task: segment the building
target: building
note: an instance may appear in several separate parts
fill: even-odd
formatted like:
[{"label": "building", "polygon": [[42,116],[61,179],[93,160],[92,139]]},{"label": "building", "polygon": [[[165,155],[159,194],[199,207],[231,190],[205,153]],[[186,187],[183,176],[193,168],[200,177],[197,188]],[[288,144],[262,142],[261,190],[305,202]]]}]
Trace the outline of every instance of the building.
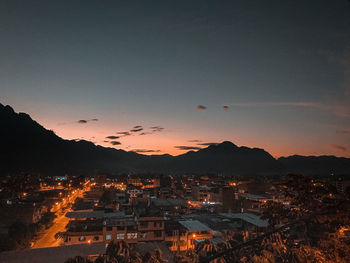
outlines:
[{"label": "building", "polygon": [[166,222],[166,231],[165,240],[168,246],[171,251],[182,251],[195,248],[196,242],[200,242],[209,239],[213,237],[213,230],[199,221],[195,220],[181,220],[179,221],[174,221]]}]

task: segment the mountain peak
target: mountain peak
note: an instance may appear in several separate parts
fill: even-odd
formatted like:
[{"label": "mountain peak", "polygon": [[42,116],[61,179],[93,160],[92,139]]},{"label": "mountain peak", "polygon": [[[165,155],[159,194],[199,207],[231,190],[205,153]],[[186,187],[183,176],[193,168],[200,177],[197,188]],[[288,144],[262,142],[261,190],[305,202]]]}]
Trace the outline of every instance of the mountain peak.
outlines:
[{"label": "mountain peak", "polygon": [[211,145],[205,149],[204,150],[214,151],[225,152],[230,152],[237,149],[238,147],[233,143],[229,141],[225,141],[216,145]]},{"label": "mountain peak", "polygon": [[191,151],[185,154],[177,156],[165,155],[157,155],[147,156],[138,154],[134,152],[130,152],[97,146],[90,142],[84,141],[77,142],[64,140],[31,119],[29,115],[24,113],[15,113],[11,106],[0,105],[0,111],[1,123],[6,129],[0,129],[0,135],[2,142],[0,149],[0,174],[12,172],[35,172],[48,174],[66,173],[91,174],[103,172],[111,173],[150,172],[172,173],[176,174],[183,173],[196,173],[201,174],[206,173],[243,174],[279,174],[286,171],[291,172],[295,171],[321,174],[330,172],[343,173],[349,173],[350,159],[333,157],[312,157],[301,157],[301,161],[292,157],[276,160],[266,151],[257,148],[239,147],[229,141],[213,145],[195,152]]},{"label": "mountain peak", "polygon": [[230,141],[225,141],[219,144],[218,145],[218,146],[223,147],[237,148],[239,146],[237,146],[233,143]]},{"label": "mountain peak", "polygon": [[0,109],[9,114],[13,114],[15,113],[14,109],[10,106],[9,105],[5,105],[5,106],[1,104],[1,105]]}]

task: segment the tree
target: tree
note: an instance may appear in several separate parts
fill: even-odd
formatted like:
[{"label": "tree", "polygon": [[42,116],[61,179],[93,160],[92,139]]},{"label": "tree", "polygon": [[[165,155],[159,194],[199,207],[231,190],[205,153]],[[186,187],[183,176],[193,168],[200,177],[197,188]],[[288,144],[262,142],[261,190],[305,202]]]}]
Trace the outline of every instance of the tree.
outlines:
[{"label": "tree", "polygon": [[265,216],[273,226],[264,235],[237,245],[232,249],[220,255],[225,258],[230,256],[240,260],[239,262],[253,263],[282,262],[313,262],[328,263],[332,262],[343,263],[347,262],[350,255],[350,245],[349,240],[344,233],[350,229],[349,205],[349,201],[338,195],[330,186],[325,183],[316,182],[306,176],[300,175],[289,175],[286,180],[285,185],[285,194],[290,200],[290,206],[274,202],[268,203],[265,212]]},{"label": "tree", "polygon": [[114,196],[115,192],[113,190],[107,189],[109,190],[105,190],[102,195],[99,201],[101,203],[106,204],[104,205],[108,205],[112,204],[113,200],[114,200]]},{"label": "tree", "polygon": [[64,263],[92,263],[91,261],[85,258],[80,256],[75,256],[77,257],[67,259]]},{"label": "tree", "polygon": [[114,241],[110,242],[106,250],[106,254],[107,262],[114,263],[142,263],[142,260],[140,255],[135,251],[130,249],[129,245],[125,242],[125,241],[113,242]]},{"label": "tree", "polygon": [[13,249],[21,249],[29,247],[31,240],[33,236],[32,236],[28,227],[28,226],[20,222],[14,222],[10,227],[8,231],[9,241],[10,244]]},{"label": "tree", "polygon": [[162,253],[159,249],[155,249],[154,251],[146,253],[146,255],[142,258],[142,262],[147,263],[163,263],[167,262],[163,257]]},{"label": "tree", "polygon": [[104,256],[100,256],[93,262],[96,263],[105,263],[105,261],[103,257]]}]

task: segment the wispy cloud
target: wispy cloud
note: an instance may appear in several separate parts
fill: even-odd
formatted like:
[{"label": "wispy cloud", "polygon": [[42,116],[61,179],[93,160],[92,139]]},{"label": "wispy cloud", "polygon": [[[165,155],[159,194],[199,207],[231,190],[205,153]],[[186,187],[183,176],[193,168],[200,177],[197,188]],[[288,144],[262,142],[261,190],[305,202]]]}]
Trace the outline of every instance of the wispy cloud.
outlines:
[{"label": "wispy cloud", "polygon": [[89,122],[96,122],[100,120],[96,118],[92,118],[94,119],[81,119],[76,121],[70,122],[61,122],[56,124],[60,126],[62,125],[75,124],[73,123],[83,124],[87,124]]},{"label": "wispy cloud", "polygon": [[147,129],[140,125],[135,125],[137,126],[133,126],[133,128],[128,131],[122,132],[117,132],[120,138],[128,136],[136,136],[138,135],[143,136],[147,135],[161,132],[165,130],[165,128],[160,126],[154,126],[150,127]]},{"label": "wispy cloud", "polygon": [[307,108],[311,108],[322,111],[327,112],[338,117],[346,118],[350,118],[350,54],[342,58],[337,58],[335,61],[343,68],[344,72],[344,76],[343,85],[340,91],[339,96],[327,99],[323,101],[314,102],[306,101],[298,101],[266,102],[237,102],[231,103],[226,106],[233,107],[292,107]]},{"label": "wispy cloud", "polygon": [[120,137],[130,136],[132,134],[129,132],[117,132],[118,135],[122,135]]},{"label": "wispy cloud", "polygon": [[81,124],[85,124],[89,122],[95,122],[99,120],[96,118],[93,119],[82,119],[77,121],[77,123]]},{"label": "wispy cloud", "polygon": [[230,107],[252,108],[273,107],[286,107],[305,108],[309,108],[325,112],[331,113],[331,114],[339,117],[343,117],[347,118],[350,117],[350,93],[349,96],[344,94],[342,100],[330,100],[322,102],[309,102],[305,101],[299,102],[254,102],[232,103],[231,102]]},{"label": "wispy cloud", "polygon": [[142,126],[141,128],[134,128],[130,130],[130,132],[135,133],[135,132],[139,132],[143,130]]},{"label": "wispy cloud", "polygon": [[160,150],[155,150],[141,149],[133,149],[132,151],[139,153],[153,153],[160,152]]},{"label": "wispy cloud", "polygon": [[150,127],[150,129],[152,133],[161,132],[165,129],[164,128],[160,126],[154,126]]},{"label": "wispy cloud", "polygon": [[108,136],[105,138],[113,140],[120,138],[119,136],[115,136],[111,135],[112,136]]},{"label": "wispy cloud", "polygon": [[346,147],[336,144],[330,144],[330,148],[331,146],[332,148],[338,150],[345,151],[348,149]]},{"label": "wispy cloud", "polygon": [[203,105],[199,105],[195,108],[198,110],[206,110],[207,108],[207,107]]},{"label": "wispy cloud", "polygon": [[189,146],[174,146],[174,148],[181,150],[198,150],[202,149],[201,147]]},{"label": "wispy cloud", "polygon": [[118,141],[110,141],[109,143],[115,146],[117,145],[121,145],[122,144]]},{"label": "wispy cloud", "polygon": [[143,132],[139,134],[141,136],[151,134],[151,132]]},{"label": "wispy cloud", "polygon": [[350,130],[337,130],[336,133],[343,134],[350,134]]},{"label": "wispy cloud", "polygon": [[229,106],[228,105],[224,105],[223,107],[222,105],[222,110],[226,112],[229,110]]},{"label": "wispy cloud", "polygon": [[202,140],[198,140],[194,139],[196,140],[188,140],[188,142],[193,142],[197,143],[202,142]]},{"label": "wispy cloud", "polygon": [[207,146],[217,145],[220,143],[212,142],[208,142],[206,143],[199,143],[196,145]]},{"label": "wispy cloud", "polygon": [[242,103],[231,103],[230,106],[233,107],[260,107],[279,106],[283,106],[302,107],[311,107],[318,108],[323,107],[322,104],[315,102],[244,102]]}]

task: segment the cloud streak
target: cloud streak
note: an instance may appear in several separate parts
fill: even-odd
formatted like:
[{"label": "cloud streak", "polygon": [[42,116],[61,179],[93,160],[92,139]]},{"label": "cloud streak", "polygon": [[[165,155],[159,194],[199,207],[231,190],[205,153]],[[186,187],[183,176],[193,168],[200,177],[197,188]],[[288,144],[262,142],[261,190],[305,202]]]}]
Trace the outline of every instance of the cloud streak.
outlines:
[{"label": "cloud streak", "polygon": [[174,146],[174,148],[181,150],[198,150],[202,149],[201,147],[191,146]]},{"label": "cloud streak", "polygon": [[229,106],[225,105],[223,107],[222,105],[222,110],[226,112],[229,110]]},{"label": "cloud streak", "polygon": [[150,127],[151,132],[153,133],[160,132],[164,131],[164,128],[160,126],[152,126],[154,127]]},{"label": "cloud streak", "polygon": [[129,131],[133,133],[139,132],[143,130],[142,126],[141,128],[134,128]]},{"label": "cloud streak", "polygon": [[212,142],[208,142],[206,143],[199,143],[196,145],[207,146],[218,145],[219,143]]},{"label": "cloud streak", "polygon": [[135,135],[143,136],[151,134],[153,134],[161,132],[165,130],[165,128],[160,126],[153,126],[146,129],[143,126],[139,125],[135,125],[137,126],[133,126],[133,128],[128,131],[120,132],[115,133],[120,136],[118,137],[120,138],[128,136],[137,136]]},{"label": "cloud streak", "polygon": [[348,149],[346,147],[336,144],[330,144],[330,147],[334,149],[342,151],[346,151]]},{"label": "cloud streak", "polygon": [[207,107],[203,105],[199,105],[195,108],[198,110],[206,110],[207,108]]},{"label": "cloud streak", "polygon": [[81,124],[85,124],[89,122],[95,122],[99,120],[96,118],[93,119],[82,119],[77,121],[77,123]]},{"label": "cloud streak", "polygon": [[139,153],[153,153],[160,152],[160,150],[155,150],[141,149],[133,149],[132,151]]},{"label": "cloud streak", "polygon": [[336,133],[343,134],[350,134],[350,130],[337,130]]},{"label": "cloud streak", "polygon": [[247,102],[239,103],[235,102],[228,105],[228,106],[233,107],[292,107],[311,108],[326,112],[338,117],[345,118],[350,118],[350,53],[340,58],[332,58],[338,65],[338,66],[343,68],[343,73],[344,77],[342,86],[340,91],[339,96],[332,98],[327,99],[323,101],[317,102],[302,101],[300,102],[262,102]]},{"label": "cloud streak", "polygon": [[201,140],[188,140],[188,142],[192,142],[199,143],[203,141]]},{"label": "cloud streak", "polygon": [[120,145],[122,144],[118,141],[110,141],[110,144],[114,145],[112,146]]},{"label": "cloud streak", "polygon": [[242,103],[231,103],[230,106],[233,107],[264,107],[283,106],[302,107],[322,108],[325,106],[320,103],[316,102],[246,102]]},{"label": "cloud streak", "polygon": [[151,132],[143,132],[138,135],[142,136],[144,135],[153,134]]},{"label": "cloud streak", "polygon": [[116,136],[110,135],[112,136],[107,136],[106,139],[109,139],[114,140],[120,138],[120,136]]},{"label": "cloud streak", "polygon": [[129,132],[117,132],[118,136],[119,134],[121,138],[122,137],[130,136],[132,134]]}]

